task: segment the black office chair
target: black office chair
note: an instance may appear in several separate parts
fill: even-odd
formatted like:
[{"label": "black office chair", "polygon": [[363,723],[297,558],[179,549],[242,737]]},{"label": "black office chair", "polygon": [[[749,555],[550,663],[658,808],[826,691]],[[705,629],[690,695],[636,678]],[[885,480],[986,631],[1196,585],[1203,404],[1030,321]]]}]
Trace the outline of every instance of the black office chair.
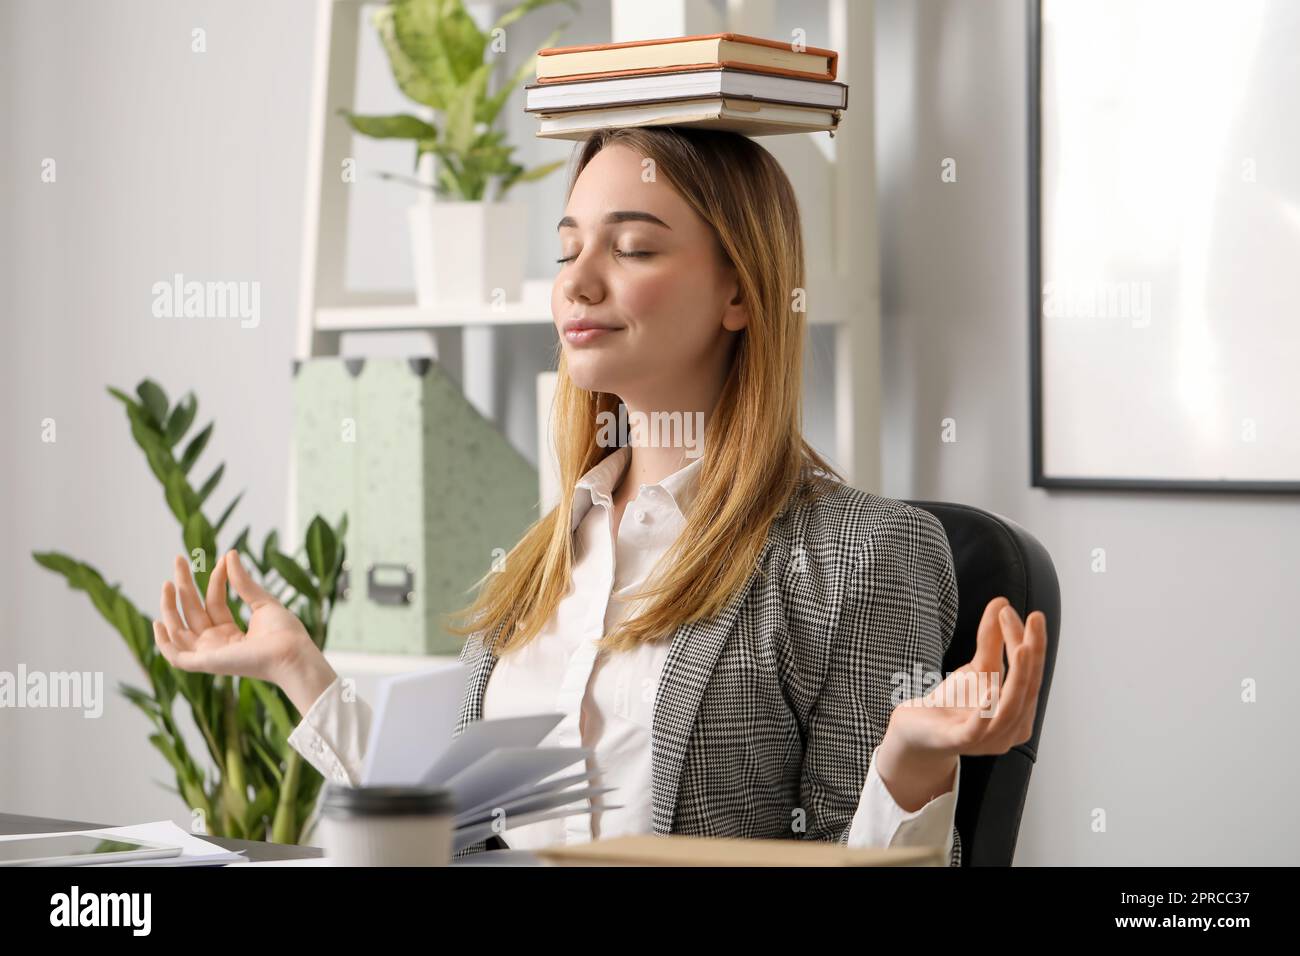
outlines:
[{"label": "black office chair", "polygon": [[962,844],[962,866],[1011,866],[1030,778],[1038,749],[1059,640],[1060,612],[1059,584],[1052,560],[1040,542],[1014,522],[1002,516],[967,505],[932,501],[907,501],[911,505],[935,515],[945,528],[953,556],[959,596],[958,617],[952,642],[942,665],[945,674],[970,661],[975,652],[978,626],[986,605],[996,596],[1005,596],[1023,620],[1035,609],[1044,613],[1047,624],[1047,644],[1044,671],[1031,740],[999,756],[962,756],[956,822]]}]

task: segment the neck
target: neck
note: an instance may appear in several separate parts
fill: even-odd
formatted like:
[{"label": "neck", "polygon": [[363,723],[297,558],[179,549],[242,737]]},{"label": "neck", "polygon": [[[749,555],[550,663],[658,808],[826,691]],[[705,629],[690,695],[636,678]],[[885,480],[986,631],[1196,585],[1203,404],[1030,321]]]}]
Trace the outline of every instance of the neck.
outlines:
[{"label": "neck", "polygon": [[711,399],[702,397],[694,401],[639,403],[626,400],[628,442],[631,454],[627,469],[616,491],[631,497],[641,484],[656,484],[695,461],[703,454],[705,431],[716,400],[716,394]]},{"label": "neck", "polygon": [[618,396],[628,412],[628,441],[631,446],[631,457],[623,479],[616,491],[629,501],[641,484],[655,484],[698,459],[703,452],[706,428],[725,385],[729,369],[733,339],[720,336],[716,353],[664,388],[628,389]]}]

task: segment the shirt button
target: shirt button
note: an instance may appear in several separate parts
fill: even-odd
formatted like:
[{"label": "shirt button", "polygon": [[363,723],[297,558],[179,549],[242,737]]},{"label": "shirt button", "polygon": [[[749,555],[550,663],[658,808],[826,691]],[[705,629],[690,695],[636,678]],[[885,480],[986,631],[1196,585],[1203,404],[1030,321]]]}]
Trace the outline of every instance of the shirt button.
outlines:
[{"label": "shirt button", "polygon": [[313,740],[311,745],[314,752],[318,754],[323,753],[324,749],[322,741],[318,738]]},{"label": "shirt button", "polygon": [[646,522],[648,517],[645,511],[639,509],[635,512],[634,516],[637,521],[642,523]]}]

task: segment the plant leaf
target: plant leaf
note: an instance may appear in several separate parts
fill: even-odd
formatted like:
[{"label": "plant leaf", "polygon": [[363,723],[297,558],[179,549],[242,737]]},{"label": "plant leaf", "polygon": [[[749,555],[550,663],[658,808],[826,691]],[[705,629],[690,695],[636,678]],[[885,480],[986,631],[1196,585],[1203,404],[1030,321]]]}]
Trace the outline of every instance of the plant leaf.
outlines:
[{"label": "plant leaf", "polygon": [[337,545],[333,531],[322,517],[318,515],[312,519],[307,531],[306,541],[309,564],[312,571],[318,581],[322,582],[322,591],[328,593],[332,590],[330,582],[334,571]]},{"label": "plant leaf", "polygon": [[231,502],[223,512],[214,528],[214,533],[219,534],[228,518],[244,495],[242,490]]},{"label": "plant leaf", "polygon": [[170,472],[164,480],[165,498],[170,509],[180,524],[184,527],[193,513],[198,509],[199,503],[183,472],[177,469]]},{"label": "plant leaf", "polygon": [[196,550],[201,550],[205,557],[205,570],[195,573],[196,586],[201,594],[205,594],[207,582],[214,568],[217,556],[215,532],[201,511],[195,510],[185,524],[183,535],[188,554],[192,557]]},{"label": "plant leaf", "polygon": [[168,738],[161,734],[153,734],[148,739],[164,756],[173,767],[178,774],[184,771],[183,765],[181,764],[173,746]]},{"label": "plant leaf", "polygon": [[167,417],[169,403],[165,391],[156,383],[149,379],[144,379],[137,387],[137,393],[140,397],[151,424],[157,429],[161,430]]},{"label": "plant leaf", "polygon": [[126,407],[126,411],[131,424],[132,435],[139,447],[145,452],[148,463],[156,478],[165,486],[167,476],[171,470],[170,456],[164,448],[160,435],[149,421],[148,413],[141,405],[133,404]]},{"label": "plant leaf", "polygon": [[438,131],[434,126],[418,117],[408,114],[397,114],[382,116],[363,116],[340,108],[339,112],[343,114],[353,129],[360,134],[374,138],[385,139],[435,139]]},{"label": "plant leaf", "polygon": [[208,498],[219,482],[224,472],[224,461],[214,471],[205,482],[197,493],[197,500],[198,506],[201,506]]},{"label": "plant leaf", "polygon": [[33,559],[48,569],[61,574],[70,579],[76,572],[79,564],[76,560],[57,552],[32,552]]},{"label": "plant leaf", "polygon": [[491,63],[482,63],[459,88],[450,91],[445,117],[445,129],[448,148],[460,154],[468,153],[474,144],[476,109],[485,92],[492,67]]},{"label": "plant leaf", "polygon": [[270,564],[284,579],[290,586],[302,596],[315,600],[319,600],[320,596],[315,586],[306,572],[290,557],[278,551],[273,550],[270,554]]},{"label": "plant leaf", "polygon": [[271,813],[275,806],[277,797],[276,791],[269,787],[262,787],[257,790],[255,798],[248,806],[245,812],[243,822],[245,832],[251,837],[257,830],[259,823],[264,831],[265,823],[264,818]]},{"label": "plant leaf", "polygon": [[113,609],[113,624],[126,641],[128,647],[133,653],[137,660],[144,660],[147,651],[139,642],[139,630],[136,626],[135,621],[140,615],[129,600],[117,591]]},{"label": "plant leaf", "polygon": [[[536,67],[537,55],[533,53],[524,59],[504,82],[494,95],[484,102],[479,111],[478,118],[481,122],[492,124],[496,120],[509,97],[517,90],[534,71]],[[541,49],[552,47],[568,24],[565,24],[550,33],[540,45]],[[519,9],[502,16],[503,20]],[[553,2],[553,0],[543,0],[543,2]]]},{"label": "plant leaf", "polygon": [[[493,24],[489,31],[489,35],[494,29],[507,27],[529,13],[541,7],[561,2],[571,7],[575,12],[581,10],[577,0],[524,0],[520,4],[500,16]],[[554,42],[554,37],[541,44],[542,48],[550,47]]]},{"label": "plant leaf", "polygon": [[262,560],[258,568],[264,576],[271,568],[270,555],[276,550],[278,543],[278,530],[272,530],[264,539],[262,550]]},{"label": "plant leaf", "polygon": [[164,429],[164,440],[168,448],[174,447],[181,439],[192,423],[197,412],[197,402],[193,393],[189,393],[175,406],[167,420]]},{"label": "plant leaf", "polygon": [[293,732],[294,724],[284,703],[277,689],[263,681],[255,679],[248,679],[255,693],[262,704],[277,734],[280,739],[273,741],[279,749]]},{"label": "plant leaf", "polygon": [[250,734],[248,739],[254,753],[260,760],[273,779],[279,784],[283,779],[283,774],[279,762],[267,751],[266,747],[255,734]]},{"label": "plant leaf", "polygon": [[390,5],[375,9],[372,20],[388,58],[395,81],[403,93],[414,101],[441,110],[445,108],[442,91],[454,84],[454,79],[444,57],[439,56],[439,51],[431,51],[437,60],[417,64],[403,48],[397,39],[394,13],[394,7]]},{"label": "plant leaf", "polygon": [[508,190],[518,183],[534,181],[542,178],[565,165],[565,161],[558,161],[535,167],[531,170],[521,171],[504,178],[500,186],[498,194],[498,200],[503,199]]},{"label": "plant leaf", "polygon": [[[155,654],[150,660],[147,666],[151,682],[155,689],[155,695],[159,700],[164,709],[170,708],[179,689],[178,678],[186,672],[176,672],[160,654]],[[192,696],[187,687],[185,696],[187,700],[191,700]]]},{"label": "plant leaf", "polygon": [[133,398],[115,387],[110,386],[106,388],[110,394],[120,400],[126,406],[133,406],[137,404]]},{"label": "plant leaf", "polygon": [[188,443],[179,462],[179,466],[182,472],[187,474],[204,450],[212,434],[215,423],[210,423]]},{"label": "plant leaf", "polygon": [[155,697],[141,689],[124,683],[119,683],[119,692],[147,715],[156,726],[160,726],[161,706]]}]

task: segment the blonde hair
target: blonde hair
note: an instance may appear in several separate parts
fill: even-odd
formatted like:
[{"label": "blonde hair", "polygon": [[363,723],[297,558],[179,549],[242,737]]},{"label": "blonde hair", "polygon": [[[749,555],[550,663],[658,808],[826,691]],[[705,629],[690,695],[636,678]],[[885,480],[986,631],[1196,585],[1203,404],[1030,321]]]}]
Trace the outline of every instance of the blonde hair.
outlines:
[{"label": "blonde hair", "polygon": [[[750,321],[739,333],[725,384],[706,429],[698,489],[683,530],[637,598],[653,599],[598,643],[602,649],[618,650],[671,636],[682,624],[714,616],[741,589],[756,566],[771,525],[800,489],[816,493],[841,476],[808,444],[802,433],[802,378],[806,315],[791,308],[795,291],[804,287],[804,258],[800,217],[792,185],[772,155],[750,139],[735,133],[683,127],[601,129],[583,143],[568,185],[569,195],[586,164],[604,147],[619,143],[654,161],[657,176],[663,176],[715,232],[724,259],[734,265]],[[561,350],[553,412],[562,501],[530,527],[496,572],[484,576],[475,599],[448,628],[453,634],[493,634],[489,644],[497,655],[522,647],[542,630],[570,586],[573,562],[572,489],[583,475],[614,450],[598,443],[600,412],[618,413],[618,396],[585,390],[571,382]]]}]

